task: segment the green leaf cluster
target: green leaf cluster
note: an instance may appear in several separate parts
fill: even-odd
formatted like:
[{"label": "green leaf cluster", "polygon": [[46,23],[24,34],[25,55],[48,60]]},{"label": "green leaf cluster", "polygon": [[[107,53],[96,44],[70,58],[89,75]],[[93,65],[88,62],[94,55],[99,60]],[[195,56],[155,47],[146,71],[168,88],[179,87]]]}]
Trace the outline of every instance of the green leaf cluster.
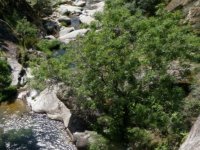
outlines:
[{"label": "green leaf cluster", "polygon": [[74,89],[82,110],[90,110],[99,114],[95,122],[91,122],[91,125],[99,132],[111,140],[120,142],[135,149],[157,149],[161,148],[172,149],[177,149],[181,141],[188,129],[188,124],[183,112],[185,106],[184,99],[188,94],[186,90],[178,84],[176,79],[168,73],[168,66],[174,61],[178,61],[182,64],[184,62],[199,62],[200,58],[199,56],[200,39],[190,31],[190,27],[180,24],[181,17],[180,12],[169,13],[162,9],[158,10],[154,16],[149,17],[142,15],[141,11],[138,11],[134,14],[128,9],[124,0],[107,1],[104,13],[97,16],[98,21],[91,25],[91,30],[83,39],[79,39],[74,43],[68,46],[66,54],[60,57],[45,60],[41,63],[41,67],[37,71],[37,75],[36,79],[40,81],[48,79],[55,79],[60,82],[61,81],[72,87]]},{"label": "green leaf cluster", "polygon": [[15,87],[11,87],[10,85],[11,81],[11,71],[9,66],[5,60],[1,60],[0,58],[0,102],[5,100],[9,100],[7,99],[11,98],[16,95],[16,89]]}]

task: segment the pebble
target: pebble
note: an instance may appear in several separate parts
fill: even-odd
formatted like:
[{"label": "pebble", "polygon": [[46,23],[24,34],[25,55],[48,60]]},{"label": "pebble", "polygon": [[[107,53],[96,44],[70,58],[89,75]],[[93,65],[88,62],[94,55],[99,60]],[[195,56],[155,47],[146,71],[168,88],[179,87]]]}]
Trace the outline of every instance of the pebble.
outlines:
[{"label": "pebble", "polygon": [[[10,118],[6,119],[3,125],[4,133],[5,134],[12,130],[16,131],[16,132],[20,130],[20,129],[24,129],[32,131],[32,136],[31,134],[30,139],[28,136],[28,141],[25,141],[27,147],[28,144],[32,144],[36,141],[35,145],[37,148],[37,150],[54,150],[58,149],[59,150],[76,150],[76,146],[69,142],[71,140],[70,139],[65,130],[64,124],[61,122],[53,120],[51,120],[44,114],[34,114],[26,113],[26,114],[20,117],[15,115]],[[15,149],[23,150],[24,148],[22,144],[14,144],[8,141],[5,144],[7,149],[12,150],[17,150]],[[33,148],[33,150],[36,150],[36,149]]]}]

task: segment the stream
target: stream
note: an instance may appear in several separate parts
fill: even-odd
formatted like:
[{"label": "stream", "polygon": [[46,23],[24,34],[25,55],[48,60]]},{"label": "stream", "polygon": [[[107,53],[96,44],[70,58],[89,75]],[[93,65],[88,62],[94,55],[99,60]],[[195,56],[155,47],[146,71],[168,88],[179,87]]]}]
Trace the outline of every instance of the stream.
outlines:
[{"label": "stream", "polygon": [[58,121],[48,119],[46,115],[44,114],[38,114],[30,112],[26,107],[28,107],[20,100],[16,100],[16,101],[10,104],[1,104],[0,109],[0,150],[76,150],[76,147],[70,143],[70,139],[65,130],[63,123]]},{"label": "stream", "polygon": [[[1,103],[0,106],[0,150],[77,150],[77,148],[70,142],[70,138],[66,131],[63,123],[59,121],[49,119],[46,114],[42,114],[34,113],[28,107],[22,100],[17,100],[11,103]],[[103,1],[101,0],[86,0],[86,4],[83,8],[88,10],[90,13],[94,12],[93,9],[96,9],[97,6],[91,5]],[[71,27],[75,27],[73,28],[77,31],[80,27],[80,21],[79,16],[73,15],[70,16],[71,20]],[[16,53],[17,48],[12,46],[12,44],[8,43],[8,51],[12,50]],[[56,57],[65,53],[62,49],[54,53],[55,58]],[[70,39],[77,37],[71,35]],[[16,79],[19,79],[17,73]],[[14,54],[15,57],[12,59],[16,59]],[[73,33],[68,33],[71,34]]]}]

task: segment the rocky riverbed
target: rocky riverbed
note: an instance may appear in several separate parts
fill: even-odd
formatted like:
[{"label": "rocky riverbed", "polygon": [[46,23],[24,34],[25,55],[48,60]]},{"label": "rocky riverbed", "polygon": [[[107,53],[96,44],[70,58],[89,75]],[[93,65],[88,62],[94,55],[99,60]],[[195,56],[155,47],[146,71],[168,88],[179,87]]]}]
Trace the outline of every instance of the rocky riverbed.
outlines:
[{"label": "rocky riverbed", "polygon": [[[33,96],[27,94],[28,90],[25,88],[18,97],[21,100],[17,100],[13,103],[0,105],[0,150],[49,150],[75,150],[79,147],[84,147],[95,141],[95,137],[98,137],[97,133],[88,131],[81,133],[77,132],[73,134],[75,138],[74,144],[71,142],[72,138],[72,134],[67,131],[70,117],[71,115],[70,110],[56,97],[56,93],[48,90],[44,91]],[[44,25],[47,31],[47,36],[44,38],[51,39],[57,39],[66,44],[74,40],[79,36],[83,36],[90,30],[87,28],[80,29],[80,24],[84,24],[88,25],[95,20],[94,16],[96,12],[103,12],[104,2],[103,0],[66,0],[59,4],[51,16],[44,18]],[[30,79],[35,76],[30,74],[29,68],[25,68],[17,61],[17,48],[15,44],[7,42],[5,47],[3,47],[7,53],[8,62],[12,70],[12,84],[22,88],[26,83],[28,77]],[[27,110],[27,106],[21,101],[25,100],[31,108]],[[41,113],[48,113],[46,114]],[[57,120],[50,120],[55,119]]]},{"label": "rocky riverbed", "polygon": [[[29,149],[34,150],[76,150],[76,147],[70,141],[70,139],[66,131],[63,123],[59,121],[51,120],[44,114],[38,114],[25,110],[23,105],[20,101],[16,102],[11,106],[7,105],[3,105],[0,107],[1,113],[1,120],[0,124],[1,130],[0,142],[0,146],[1,150],[5,149],[14,150],[25,150]],[[11,109],[9,108],[12,107]]]}]

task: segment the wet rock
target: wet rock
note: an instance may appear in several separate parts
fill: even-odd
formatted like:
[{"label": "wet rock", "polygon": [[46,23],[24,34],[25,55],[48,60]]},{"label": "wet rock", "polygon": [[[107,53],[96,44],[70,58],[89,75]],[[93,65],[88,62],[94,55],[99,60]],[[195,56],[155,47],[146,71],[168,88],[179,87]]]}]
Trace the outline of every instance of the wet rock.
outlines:
[{"label": "wet rock", "polygon": [[61,16],[58,20],[61,24],[65,26],[69,26],[71,23],[71,19],[69,17],[65,16]]},{"label": "wet rock", "polygon": [[80,23],[80,21],[79,17],[75,15],[76,16],[71,16],[71,26],[75,28],[76,30],[79,29],[81,21]]}]

